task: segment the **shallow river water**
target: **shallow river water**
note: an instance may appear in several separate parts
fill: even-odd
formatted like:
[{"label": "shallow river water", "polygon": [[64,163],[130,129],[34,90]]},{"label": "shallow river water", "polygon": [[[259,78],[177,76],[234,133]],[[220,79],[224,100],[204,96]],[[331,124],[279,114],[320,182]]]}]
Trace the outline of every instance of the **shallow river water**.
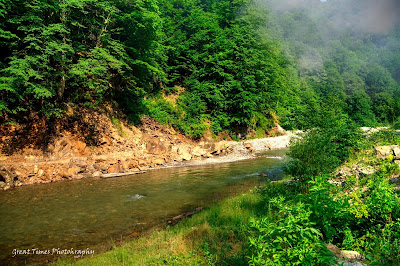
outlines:
[{"label": "shallow river water", "polygon": [[[72,181],[62,181],[50,184],[31,185],[0,193],[0,264],[5,265],[44,264],[55,259],[55,255],[40,255],[32,254],[33,248],[43,251],[55,249],[94,250],[95,254],[107,250],[113,245],[154,227],[166,225],[170,218],[199,207],[203,207],[228,196],[234,195],[263,182],[266,178],[259,175],[263,172],[279,178],[282,174],[281,167],[287,150],[283,149],[260,154],[257,158],[228,163],[198,166],[167,168],[148,171],[143,174],[107,179],[96,179],[92,178]],[[30,249],[30,255],[18,255],[13,257],[13,249],[24,250]]]}]

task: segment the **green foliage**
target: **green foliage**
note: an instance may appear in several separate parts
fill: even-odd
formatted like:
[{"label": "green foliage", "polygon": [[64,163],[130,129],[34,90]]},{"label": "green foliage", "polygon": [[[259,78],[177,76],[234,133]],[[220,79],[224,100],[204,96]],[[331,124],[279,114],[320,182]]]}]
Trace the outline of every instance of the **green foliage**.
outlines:
[{"label": "green foliage", "polygon": [[370,144],[370,146],[377,145],[400,145],[400,136],[395,130],[391,129],[383,129],[373,133],[368,136],[368,140]]},{"label": "green foliage", "polygon": [[[309,9],[300,6],[286,11],[272,10],[273,5],[264,5],[259,1],[237,0],[194,0],[186,1],[176,0],[160,1],[152,0],[106,1],[82,0],[66,1],[44,0],[0,0],[0,102],[2,120],[16,120],[33,111],[49,116],[61,114],[66,103],[73,102],[94,108],[106,101],[116,101],[121,109],[135,122],[139,122],[142,115],[150,115],[161,122],[170,124],[189,137],[200,138],[208,128],[216,134],[225,131],[238,138],[245,132],[266,132],[278,122],[286,129],[308,129],[320,126],[311,117],[321,112],[334,96],[337,112],[345,112],[359,126],[393,125],[400,114],[400,89],[398,73],[399,29],[380,35],[369,35],[355,31],[338,29],[332,20],[337,12],[345,12],[344,3],[331,4],[309,1]],[[177,121],[161,117],[171,113],[170,107],[163,104],[152,111],[145,107],[145,102],[175,86],[185,87],[185,92],[176,104],[179,115],[171,114]],[[354,9],[358,3],[352,0],[345,4]],[[324,30],[319,29],[324,22]]]},{"label": "green foliage", "polygon": [[[158,36],[159,23],[158,8],[153,1],[123,3],[118,1],[103,1],[83,0],[62,2],[58,1],[21,1],[16,2],[12,11],[9,1],[4,2],[5,11],[0,13],[5,19],[0,28],[7,28],[7,37],[10,41],[5,45],[0,39],[0,46],[5,48],[7,56],[0,67],[0,95],[2,99],[0,110],[12,114],[17,114],[23,111],[39,111],[49,116],[65,102],[74,101],[90,106],[95,106],[105,100],[118,99],[121,94],[139,95],[142,89],[135,87],[138,83],[148,90],[149,80],[157,82],[156,74],[162,80],[162,72],[159,68],[160,61],[156,63],[154,59],[157,45],[155,41]],[[141,40],[141,47],[134,53],[130,53],[134,47],[126,45],[134,43],[123,32],[129,28],[130,32],[137,30],[135,37]],[[131,16],[127,18],[118,14],[131,12]]]},{"label": "green foliage", "polygon": [[157,95],[144,101],[144,108],[146,108],[145,113],[147,113],[156,120],[162,124],[171,126],[185,134],[187,136],[193,138],[200,138],[209,127],[207,120],[207,116],[204,114],[205,104],[201,102],[201,99],[195,97],[195,95],[187,94],[183,94],[177,98],[176,103],[173,103],[165,98],[162,94]]},{"label": "green foliage", "polygon": [[256,237],[250,237],[250,246],[255,254],[249,260],[250,265],[329,265],[334,264],[335,260],[332,253],[328,251],[321,239],[322,235],[319,230],[314,228],[314,223],[309,220],[312,213],[304,204],[300,202],[294,205],[288,205],[284,203],[285,198],[281,197],[270,200],[270,207],[275,209],[278,213],[274,218],[275,222],[271,222],[272,217],[264,218],[260,220],[252,220],[251,225],[256,231]]},{"label": "green foliage", "polygon": [[358,148],[361,137],[359,131],[352,122],[345,114],[338,112],[332,107],[326,106],[320,116],[313,122],[319,126],[308,131],[300,138],[293,138],[290,148],[289,155],[292,159],[291,165],[287,168],[289,172],[303,181],[307,180],[312,176],[316,176],[331,172],[349,157],[352,151]]},{"label": "green foliage", "polygon": [[[252,251],[251,264],[279,265],[280,261],[274,262],[278,258],[286,264],[307,263],[307,261],[301,261],[308,256],[294,257],[292,251],[299,253],[304,250],[313,252],[311,247],[317,247],[322,239],[326,243],[332,243],[343,249],[360,251],[373,265],[397,265],[400,261],[400,247],[397,239],[400,234],[400,196],[394,192],[394,187],[388,181],[388,177],[398,172],[397,166],[388,159],[380,163],[378,171],[371,175],[367,176],[366,181],[359,180],[359,182],[343,186],[331,184],[329,181],[330,175],[314,177],[308,182],[309,189],[305,192],[295,183],[283,186],[272,184],[268,185],[260,190],[265,206],[264,217],[260,219],[254,219],[251,223],[251,227],[254,228],[253,234],[250,238],[250,246]],[[329,252],[324,251],[324,244],[312,258],[326,260],[322,265],[329,265]],[[296,230],[311,231],[316,234],[305,236],[297,240],[291,233]],[[287,244],[291,249],[283,249]],[[289,258],[293,258],[290,262],[285,260]],[[319,264],[314,261],[310,264]],[[296,235],[301,235],[300,231]]]}]

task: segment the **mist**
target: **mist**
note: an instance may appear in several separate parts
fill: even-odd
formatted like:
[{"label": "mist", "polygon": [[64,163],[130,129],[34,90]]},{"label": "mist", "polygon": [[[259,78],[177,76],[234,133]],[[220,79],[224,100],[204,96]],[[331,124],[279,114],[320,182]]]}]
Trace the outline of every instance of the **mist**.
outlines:
[{"label": "mist", "polygon": [[334,27],[339,30],[346,30],[357,31],[361,33],[366,33],[383,34],[387,33],[400,23],[400,0],[394,0],[327,0],[323,2],[319,0],[289,0],[285,1],[279,0],[258,0],[258,4],[266,4],[269,8],[282,14],[287,11],[292,11],[296,9],[302,10],[310,14],[313,18],[317,19],[322,27],[327,26]]}]

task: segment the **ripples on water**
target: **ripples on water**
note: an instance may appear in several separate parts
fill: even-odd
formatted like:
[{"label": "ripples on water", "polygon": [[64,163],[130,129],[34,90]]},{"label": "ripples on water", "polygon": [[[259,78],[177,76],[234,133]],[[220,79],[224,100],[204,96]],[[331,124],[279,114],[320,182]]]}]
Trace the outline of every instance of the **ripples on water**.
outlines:
[{"label": "ripples on water", "polygon": [[97,253],[110,247],[110,239],[119,239],[132,233],[144,230],[159,224],[164,224],[167,219],[198,207],[207,205],[214,201],[239,192],[262,182],[265,177],[260,177],[261,172],[277,176],[282,176],[281,166],[286,150],[268,151],[257,158],[229,163],[199,166],[160,169],[149,171],[144,174],[107,179],[89,179],[70,181],[62,181],[51,184],[31,185],[0,193],[0,262],[7,264],[22,264],[26,258],[29,263],[41,262],[45,259],[54,259],[49,257],[43,259],[38,256],[19,256],[11,259],[12,249],[27,249],[38,248],[43,250],[55,248],[69,248],[80,249],[93,248]]}]

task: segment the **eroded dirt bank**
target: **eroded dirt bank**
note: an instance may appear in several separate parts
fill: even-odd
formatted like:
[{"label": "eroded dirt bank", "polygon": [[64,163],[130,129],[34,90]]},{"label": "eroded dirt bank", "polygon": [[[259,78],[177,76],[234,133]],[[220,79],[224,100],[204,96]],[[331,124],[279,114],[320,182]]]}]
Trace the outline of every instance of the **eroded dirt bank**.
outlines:
[{"label": "eroded dirt bank", "polygon": [[11,125],[3,126],[0,130],[0,188],[5,190],[13,187],[37,183],[49,183],[64,179],[79,179],[89,177],[100,177],[112,173],[133,173],[161,167],[182,165],[182,163],[197,164],[203,164],[233,161],[253,157],[255,152],[271,149],[283,148],[288,146],[292,133],[282,131],[276,127],[274,134],[285,134],[277,137],[239,141],[220,141],[210,138],[204,138],[196,142],[189,139],[170,128],[162,125],[147,117],[142,118],[141,125],[137,127],[127,124],[124,117],[106,108],[104,112],[95,112],[87,110],[82,110],[78,113],[71,108],[69,116],[60,122],[52,123],[45,121],[41,121],[27,125]]}]

